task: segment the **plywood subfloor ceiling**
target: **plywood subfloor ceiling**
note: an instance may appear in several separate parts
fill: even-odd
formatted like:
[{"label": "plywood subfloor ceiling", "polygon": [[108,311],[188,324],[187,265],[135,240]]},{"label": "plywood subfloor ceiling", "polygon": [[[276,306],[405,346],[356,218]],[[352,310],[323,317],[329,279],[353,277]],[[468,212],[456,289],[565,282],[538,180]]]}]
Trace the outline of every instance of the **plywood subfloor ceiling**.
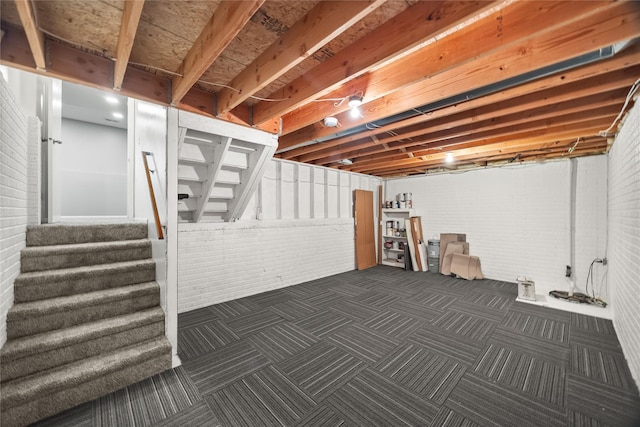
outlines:
[{"label": "plywood subfloor ceiling", "polygon": [[[412,0],[328,1],[251,0],[239,1],[8,0],[0,2],[3,34],[0,55],[2,64],[80,83],[270,131],[280,135],[277,157],[385,177],[604,153],[620,122],[619,113],[633,104],[625,102],[640,73],[640,1],[416,1]],[[348,101],[352,95],[363,99],[358,113],[352,117]],[[337,127],[325,126],[325,117],[337,118]]]}]

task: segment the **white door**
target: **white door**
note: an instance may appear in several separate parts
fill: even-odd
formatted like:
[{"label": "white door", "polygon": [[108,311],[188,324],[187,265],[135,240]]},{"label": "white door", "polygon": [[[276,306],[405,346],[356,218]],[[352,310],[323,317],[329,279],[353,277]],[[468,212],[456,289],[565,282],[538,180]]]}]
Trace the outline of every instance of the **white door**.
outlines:
[{"label": "white door", "polygon": [[39,100],[37,113],[42,123],[42,150],[41,154],[42,168],[42,189],[41,202],[43,223],[54,223],[60,221],[61,211],[60,170],[60,145],[62,141],[61,129],[62,125],[62,84],[60,80],[47,77],[38,77],[38,92]]}]

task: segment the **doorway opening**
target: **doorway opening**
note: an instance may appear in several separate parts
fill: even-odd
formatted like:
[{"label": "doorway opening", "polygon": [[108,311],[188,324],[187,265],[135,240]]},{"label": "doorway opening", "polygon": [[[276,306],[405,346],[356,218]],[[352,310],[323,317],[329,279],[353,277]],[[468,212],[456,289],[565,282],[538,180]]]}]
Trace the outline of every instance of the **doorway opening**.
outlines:
[{"label": "doorway opening", "polygon": [[53,148],[59,150],[58,164],[59,178],[59,196],[61,220],[67,222],[97,221],[127,219],[128,163],[128,98],[123,96],[67,82],[62,82],[61,143]]}]

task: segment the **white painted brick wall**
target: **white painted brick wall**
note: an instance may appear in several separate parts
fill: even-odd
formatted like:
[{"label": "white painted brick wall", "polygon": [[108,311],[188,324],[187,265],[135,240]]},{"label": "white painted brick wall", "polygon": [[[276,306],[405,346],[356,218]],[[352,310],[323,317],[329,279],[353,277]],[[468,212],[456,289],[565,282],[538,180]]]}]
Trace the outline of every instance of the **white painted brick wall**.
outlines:
[{"label": "white painted brick wall", "polygon": [[[594,259],[606,257],[607,245],[607,170],[608,160],[606,155],[581,158],[577,159],[575,254],[574,276],[577,281],[577,288],[584,293],[590,264]],[[594,262],[593,269],[593,283],[595,294],[610,303],[610,290],[606,282],[606,273],[609,268]],[[589,295],[592,291],[590,283],[589,288]]]},{"label": "white painted brick wall", "polygon": [[608,242],[609,262],[608,281],[614,305],[614,325],[636,384],[640,387],[640,229],[640,106],[637,101],[629,114],[609,153],[608,196]]},{"label": "white painted brick wall", "polygon": [[[570,239],[569,228],[571,175],[569,160],[539,164],[533,164],[391,180],[386,181],[386,199],[390,200],[398,193],[413,192],[413,207],[417,215],[422,216],[423,235],[428,239],[439,238],[440,233],[466,233],[471,255],[479,256],[485,277],[514,282],[519,275],[527,275],[536,282],[536,293],[544,295],[555,289],[568,290],[568,282],[564,279],[566,266],[570,261]],[[592,158],[579,159],[577,165],[578,181],[576,191],[576,248],[576,263],[575,270],[578,286],[583,289],[588,267],[594,257],[603,257],[606,233],[605,212],[606,155]],[[595,186],[599,191],[592,191]]]},{"label": "white painted brick wall", "polygon": [[299,220],[276,220],[227,223],[219,224],[179,224],[178,242],[179,262],[178,270],[179,280],[179,313],[221,302],[288,286],[354,269],[353,219],[303,219]]},{"label": "white painted brick wall", "polygon": [[41,122],[37,117],[31,116],[27,118],[27,135],[28,141],[27,150],[28,156],[27,179],[27,203],[28,217],[27,221],[29,225],[35,225],[41,223],[40,194],[41,182],[40,178],[41,162],[40,150],[41,132]]},{"label": "white painted brick wall", "polygon": [[13,302],[13,283],[20,270],[20,252],[25,246],[25,237],[27,221],[27,200],[28,176],[27,171],[29,160],[27,141],[27,119],[21,110],[13,94],[8,90],[8,86],[4,78],[0,77],[0,101],[1,106],[0,135],[0,309],[0,347],[6,340],[6,315]]},{"label": "white painted brick wall", "polygon": [[[258,190],[263,221],[255,221],[256,195],[241,220],[234,223],[179,224],[178,241],[178,311],[183,312],[218,303],[353,270],[355,265],[354,230],[352,200],[353,190],[362,189],[374,192],[374,206],[377,206],[377,187],[383,182],[378,178],[274,159],[269,166]],[[297,205],[299,219],[292,218]],[[296,179],[293,166],[299,166]]]}]

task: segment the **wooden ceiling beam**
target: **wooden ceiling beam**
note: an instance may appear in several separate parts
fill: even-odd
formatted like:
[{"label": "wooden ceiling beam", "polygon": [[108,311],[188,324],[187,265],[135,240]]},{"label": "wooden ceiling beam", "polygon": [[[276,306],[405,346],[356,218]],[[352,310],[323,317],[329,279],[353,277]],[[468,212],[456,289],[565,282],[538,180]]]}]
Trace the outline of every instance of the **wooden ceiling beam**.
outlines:
[{"label": "wooden ceiling beam", "polygon": [[318,144],[314,144],[278,153],[280,157],[286,159],[298,159],[307,154],[363,139],[370,135],[381,134],[444,117],[460,112],[469,110],[484,106],[507,101],[514,98],[526,96],[536,98],[541,96],[550,97],[548,102],[553,102],[557,95],[573,93],[578,97],[592,92],[597,85],[598,91],[617,88],[621,81],[636,80],[638,73],[638,67],[632,64],[640,64],[640,43],[636,43],[609,59],[586,65],[579,68],[539,79],[512,88],[443,108],[376,128],[372,128],[366,132],[337,138]]},{"label": "wooden ceiling beam", "polygon": [[433,43],[450,29],[462,25],[467,20],[494,6],[497,2],[493,3],[474,1],[456,1],[446,0],[442,1],[417,2],[398,15],[389,20],[308,72],[291,82],[271,96],[271,98],[287,98],[283,101],[275,102],[260,102],[254,106],[254,123],[261,123],[274,117],[278,117],[290,112],[308,102],[326,95],[347,81],[365,73],[373,68],[394,60],[429,43]]},{"label": "wooden ceiling beam", "polygon": [[263,3],[266,0],[248,0],[242,1],[222,0],[183,60],[177,71],[178,75],[174,76],[172,82],[172,104],[177,105],[203,74],[215,61],[229,44],[233,40]]},{"label": "wooden ceiling beam", "polygon": [[[513,113],[508,109],[502,110],[486,107],[450,116],[450,121],[440,119],[429,123],[428,127],[409,133],[402,133],[395,136],[380,138],[380,142],[392,144],[391,149],[411,149],[432,142],[445,142],[460,135],[476,134],[494,129],[503,129],[506,134],[522,126],[530,128],[534,125],[542,127],[548,126],[552,122],[562,122],[579,121],[585,116],[606,114],[610,111],[620,110],[629,89],[623,88],[614,91],[604,92],[559,103],[550,102],[543,107],[529,108]],[[336,149],[327,150],[325,157],[318,157],[321,152],[316,152],[298,159],[298,161],[307,162],[315,161],[316,164],[322,164],[336,158],[351,158],[385,152],[377,145],[365,141],[356,143],[350,143]]]},{"label": "wooden ceiling beam", "polygon": [[[455,157],[455,165],[460,169],[461,167],[467,170],[470,169],[464,166],[476,165],[476,167],[484,167],[494,164],[502,163],[506,165],[510,163],[516,164],[519,163],[537,161],[543,161],[560,158],[569,158],[587,155],[604,154],[607,149],[606,139],[602,139],[585,143],[581,142],[572,153],[568,153],[568,146],[572,145],[574,141],[559,142],[552,147],[545,147],[541,148],[539,144],[528,147],[516,147],[511,150],[498,150],[494,152],[488,152],[486,156],[479,158],[473,156]],[[403,176],[412,173],[424,173],[430,170],[447,168],[449,165],[444,158],[435,160],[423,161],[421,168],[415,167],[396,169],[375,174],[381,177]],[[513,158],[517,156],[517,160]]]},{"label": "wooden ceiling beam", "polygon": [[114,68],[113,89],[117,90],[121,89],[134,41],[142,11],[144,4],[144,0],[126,0],[124,3],[124,9],[120,27]]},{"label": "wooden ceiling beam", "polygon": [[[521,128],[542,128],[570,122],[581,121],[585,117],[600,116],[621,108],[626,95],[626,88],[622,88],[613,93],[607,92],[581,98],[571,101],[534,108],[512,113],[498,110],[492,111],[490,106],[450,116],[450,122],[440,119],[429,123],[429,126],[414,132],[380,139],[380,141],[389,143],[392,149],[407,149],[414,150],[418,147],[431,143],[447,144],[447,141],[463,136],[473,135],[477,136],[490,131],[509,133]],[[313,159],[302,156],[298,161],[322,164],[329,162],[336,158],[354,158],[372,155],[385,152],[377,145],[364,141],[345,144],[344,146],[326,150],[323,157],[316,157],[323,152],[312,153]]]},{"label": "wooden ceiling beam", "polygon": [[25,33],[30,47],[33,59],[37,68],[41,70],[46,70],[47,66],[45,52],[45,39],[44,34],[37,26],[32,8],[32,4],[30,0],[15,0],[15,4]]},{"label": "wooden ceiling beam", "polygon": [[[112,61],[66,45],[49,41],[47,47],[50,53],[49,66],[46,71],[35,68],[26,36],[20,29],[2,27],[5,33],[0,46],[0,64],[79,84],[113,92]],[[128,65],[119,94],[166,106],[170,105],[170,93],[171,81],[172,80]],[[191,89],[179,104],[179,108],[210,117],[215,117],[213,110],[214,94],[195,89]],[[244,107],[224,116],[224,120],[247,126],[250,114],[249,107]],[[265,123],[257,128],[273,133],[277,133],[278,123],[274,121]]]},{"label": "wooden ceiling beam", "polygon": [[[500,143],[506,147],[531,142],[547,142],[551,140],[559,140],[590,136],[594,135],[613,118],[601,118],[596,121],[590,120],[575,123],[559,125],[551,128],[543,129],[523,130],[507,135],[498,136],[490,134],[481,139],[473,137],[447,143],[435,142],[414,152],[415,159],[435,154],[443,154],[448,151],[452,151],[456,153],[469,154],[483,151],[483,146]],[[368,157],[358,159],[348,167],[356,169],[375,166],[383,168],[395,164],[388,161],[386,156],[373,155]],[[463,150],[472,150],[467,152]]]},{"label": "wooden ceiling beam", "polygon": [[[592,153],[596,151],[600,153],[605,152],[607,148],[607,141],[605,137],[596,136],[587,138],[581,138],[577,147],[575,138],[550,141],[533,141],[529,144],[507,147],[498,147],[494,150],[489,150],[481,157],[470,155],[462,155],[454,156],[454,163],[462,167],[471,165],[484,166],[488,163],[502,162],[509,163],[518,163],[534,157],[544,156],[548,159],[562,157],[575,157],[585,153]],[[423,174],[426,170],[437,169],[446,165],[446,154],[436,159],[423,156],[421,166],[417,165],[402,167],[393,167],[386,171],[377,172],[376,176],[386,176],[401,175],[413,171]],[[569,154],[569,149],[575,146],[574,150]]]},{"label": "wooden ceiling beam", "polygon": [[[456,150],[464,146],[472,146],[481,145],[491,140],[507,140],[513,135],[530,135],[534,134],[551,135],[549,129],[558,132],[564,132],[569,130],[574,133],[581,132],[578,136],[583,137],[593,135],[588,133],[593,123],[605,119],[612,121],[617,111],[609,109],[600,113],[592,113],[581,119],[576,117],[571,121],[555,121],[549,126],[545,126],[542,121],[538,121],[528,126],[514,126],[511,130],[504,128],[484,131],[466,135],[462,134],[451,138],[434,138],[421,146],[416,146],[412,152],[417,157],[433,152],[449,151]],[[344,154],[336,157],[343,158],[349,158],[359,165],[369,162],[384,163],[387,159],[387,153],[380,153],[362,152],[360,156]],[[397,149],[399,147],[391,147]]]},{"label": "wooden ceiling beam", "polygon": [[223,88],[218,95],[218,104],[219,112],[223,114],[230,111],[235,107],[291,69],[381,5],[385,0],[372,0],[360,1],[321,1],[278,40],[267,49],[241,72],[230,81],[229,86],[235,89]]},{"label": "wooden ceiling beam", "polygon": [[364,173],[375,173],[374,171],[391,169],[407,165],[413,165],[427,159],[444,159],[447,152],[451,151],[456,156],[470,156],[481,157],[482,153],[491,150],[506,150],[538,143],[542,144],[567,139],[575,139],[589,135],[594,135],[605,126],[611,123],[612,118],[604,118],[568,125],[564,125],[553,128],[522,132],[496,138],[489,138],[460,144],[456,147],[450,147],[446,149],[430,148],[414,152],[415,158],[409,159],[387,161],[383,159],[375,159],[364,161],[359,160],[344,168],[350,171]]},{"label": "wooden ceiling beam", "polygon": [[[513,145],[504,147],[497,144],[493,147],[489,145],[482,146],[480,150],[476,150],[470,154],[461,154],[456,151],[451,151],[454,155],[454,162],[458,165],[471,164],[469,163],[480,164],[490,161],[495,161],[498,156],[504,159],[513,159],[517,156],[520,160],[532,152],[541,153],[545,153],[554,157],[562,157],[572,155],[579,155],[581,151],[586,150],[591,151],[595,149],[599,150],[603,152],[607,150],[607,144],[606,139],[601,138],[596,142],[586,142],[581,140],[578,148],[569,154],[569,149],[575,144],[576,138],[570,140],[540,141]],[[425,155],[418,158],[416,162],[406,166],[414,168],[417,164],[424,166],[437,167],[447,163],[447,152],[437,153],[433,155]],[[372,167],[371,169],[363,168],[358,172],[378,175],[388,173],[396,173],[405,169],[405,166],[394,165],[386,167]]]},{"label": "wooden ceiling beam", "polygon": [[[590,13],[584,18],[574,20],[578,12],[574,9],[571,18],[560,14],[570,22],[532,36],[528,32],[529,27],[544,26],[549,19],[556,18],[555,14],[544,13],[539,16],[531,16],[530,9],[520,23],[525,33],[525,39],[518,43],[510,43],[506,47],[498,42],[499,46],[486,55],[464,62],[452,60],[451,56],[440,61],[431,54],[423,53],[423,62],[416,58],[412,65],[397,61],[384,69],[385,73],[402,63],[405,70],[396,70],[400,74],[393,75],[394,85],[390,85],[391,75],[376,78],[380,83],[378,88],[372,87],[374,79],[369,72],[369,83],[366,94],[367,99],[371,91],[385,95],[361,106],[362,115],[361,119],[348,119],[344,113],[336,116],[346,129],[384,118],[397,113],[407,111],[425,104],[425,100],[436,101],[476,89],[575,57],[618,42],[631,39],[640,35],[640,12],[631,1],[600,6],[598,14]],[[280,149],[287,148],[334,133],[333,129],[311,127],[280,138]],[[314,107],[313,111],[300,109],[295,114],[310,114],[310,123],[319,120],[326,113],[320,108]],[[416,81],[417,76],[406,70],[419,70],[426,74],[434,67],[433,62],[441,67],[437,73]],[[475,38],[477,45],[495,46],[496,41]],[[283,118],[284,128],[282,133],[286,133],[293,116]],[[444,48],[449,38],[445,38],[436,48]],[[574,3],[569,6],[583,6],[585,2]],[[450,67],[441,68],[445,61]],[[528,2],[517,2],[514,4],[525,4]],[[501,12],[507,13],[508,8]]]},{"label": "wooden ceiling beam", "polygon": [[[513,3],[444,38],[387,66],[350,81],[349,86],[327,96],[333,98],[346,95],[345,90],[362,90],[365,94],[365,102],[370,102],[392,92],[400,87],[431,78],[437,74],[469,61],[477,62],[490,51],[510,48],[515,44],[523,44],[535,34],[542,34],[567,24],[581,16],[589,15],[603,7],[611,6],[601,2],[591,2],[575,8],[561,2],[539,2],[533,13],[530,5],[520,2]],[[284,135],[320,120],[327,115],[334,115],[346,110],[348,106],[321,105],[312,109],[308,106],[283,117],[283,131]],[[531,47],[516,46],[515,58]]]}]

